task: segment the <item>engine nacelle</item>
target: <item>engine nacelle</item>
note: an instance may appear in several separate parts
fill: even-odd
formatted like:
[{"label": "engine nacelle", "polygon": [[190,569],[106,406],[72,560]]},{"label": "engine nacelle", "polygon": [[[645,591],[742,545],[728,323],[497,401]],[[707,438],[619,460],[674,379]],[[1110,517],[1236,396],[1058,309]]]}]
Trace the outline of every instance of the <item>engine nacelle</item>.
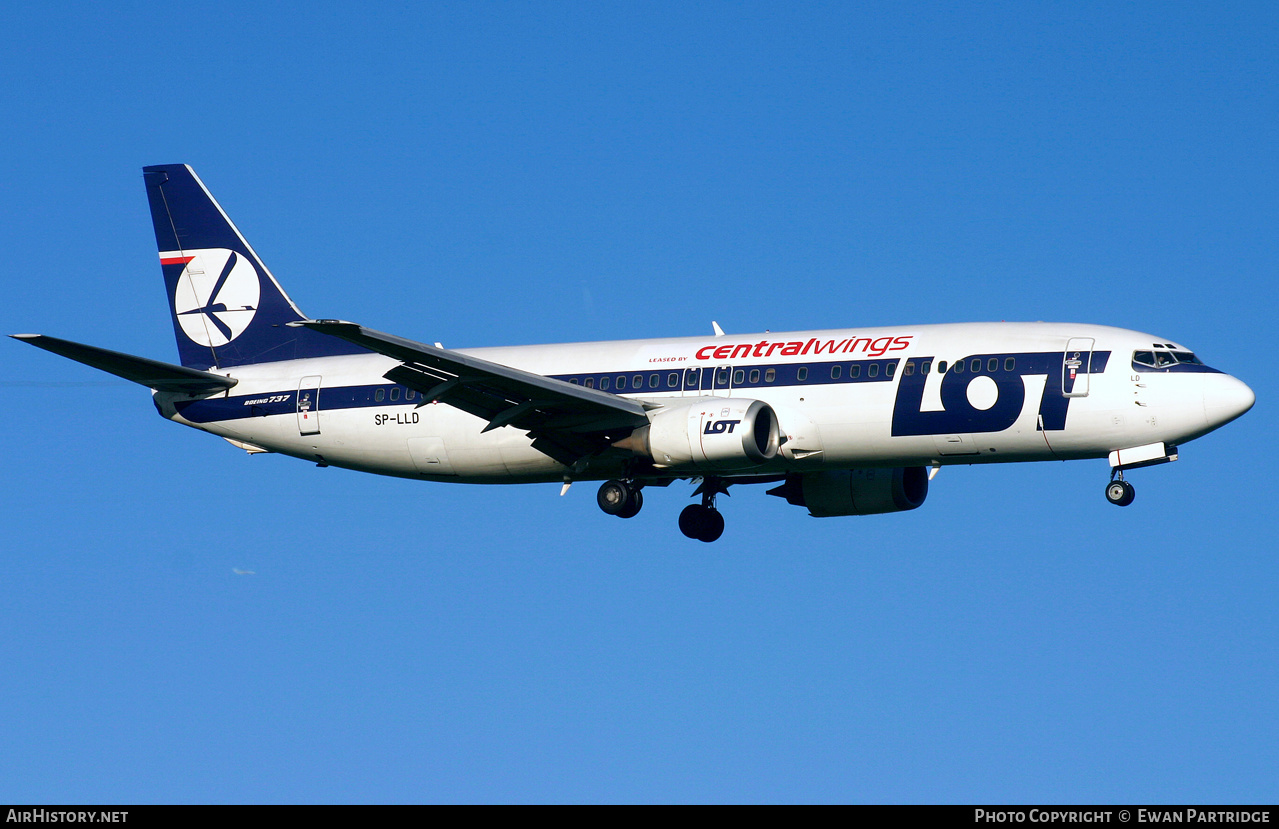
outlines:
[{"label": "engine nacelle", "polygon": [[786,498],[789,503],[807,507],[812,516],[819,517],[878,514],[916,509],[925,501],[928,490],[928,471],[923,466],[886,469],[872,468],[828,471],[788,475],[785,483],[768,493]]},{"label": "engine nacelle", "polygon": [[727,398],[699,398],[663,408],[651,414],[649,424],[638,429],[630,436],[614,445],[648,458],[659,468],[684,468],[702,471],[729,471],[749,469],[777,457],[780,445],[780,429],[777,417],[770,406],[760,400]]}]

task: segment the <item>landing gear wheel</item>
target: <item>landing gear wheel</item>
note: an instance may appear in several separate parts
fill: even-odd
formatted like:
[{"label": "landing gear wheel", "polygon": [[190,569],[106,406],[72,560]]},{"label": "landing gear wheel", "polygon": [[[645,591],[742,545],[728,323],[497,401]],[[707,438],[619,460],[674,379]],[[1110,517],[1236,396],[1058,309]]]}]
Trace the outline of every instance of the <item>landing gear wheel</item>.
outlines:
[{"label": "landing gear wheel", "polygon": [[643,499],[639,487],[623,481],[615,480],[610,480],[602,484],[597,494],[597,502],[602,511],[607,514],[625,518],[632,518],[642,509]]},{"label": "landing gear wheel", "polygon": [[641,491],[637,488],[632,490],[630,499],[626,507],[621,511],[617,513],[618,517],[623,518],[631,518],[638,514],[642,508],[643,504],[643,496]]},{"label": "landing gear wheel", "polygon": [[702,514],[705,508],[694,504],[686,507],[681,511],[678,521],[679,528],[684,535],[691,539],[697,539],[702,521]]},{"label": "landing gear wheel", "polygon": [[1105,491],[1107,500],[1111,503],[1120,506],[1126,506],[1132,503],[1135,498],[1135,488],[1128,482],[1121,480],[1114,480],[1108,484]]},{"label": "landing gear wheel", "polygon": [[712,507],[693,504],[686,507],[679,516],[679,527],[682,533],[687,537],[709,543],[719,539],[724,531],[725,523],[722,514]]},{"label": "landing gear wheel", "polygon": [[699,540],[709,543],[718,540],[723,534],[725,527],[725,521],[722,515],[717,509],[711,508],[707,508],[706,523],[703,527],[703,533],[697,537]]}]

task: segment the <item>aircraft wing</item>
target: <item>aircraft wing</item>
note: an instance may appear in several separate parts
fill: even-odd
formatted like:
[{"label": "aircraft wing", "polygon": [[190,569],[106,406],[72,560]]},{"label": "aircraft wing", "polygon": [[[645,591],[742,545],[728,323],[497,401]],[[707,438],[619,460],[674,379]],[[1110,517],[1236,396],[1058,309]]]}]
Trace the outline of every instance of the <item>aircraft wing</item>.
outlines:
[{"label": "aircraft wing", "polygon": [[384,375],[387,379],[422,392],[424,402],[445,403],[487,421],[484,431],[508,425],[528,432],[536,449],[566,465],[608,449],[612,442],[628,435],[635,428],[649,423],[644,403],[366,328],[353,323],[334,320],[306,320],[288,324],[332,335],[402,362]]},{"label": "aircraft wing", "polygon": [[212,373],[135,356],[48,336],[33,334],[14,334],[14,338],[155,390],[196,394],[223,391],[237,385],[236,379]]}]

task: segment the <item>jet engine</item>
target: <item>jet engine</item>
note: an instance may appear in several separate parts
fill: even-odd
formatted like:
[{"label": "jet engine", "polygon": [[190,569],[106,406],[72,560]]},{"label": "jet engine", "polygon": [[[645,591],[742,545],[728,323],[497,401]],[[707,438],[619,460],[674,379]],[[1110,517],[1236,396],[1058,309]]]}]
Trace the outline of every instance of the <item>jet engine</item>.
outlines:
[{"label": "jet engine", "polygon": [[729,398],[699,398],[660,409],[650,414],[650,423],[637,429],[628,437],[613,444],[650,460],[659,468],[685,468],[702,471],[729,471],[749,469],[777,457],[780,445],[780,429],[777,417],[770,405],[758,400]]},{"label": "jet engine", "polygon": [[811,516],[820,517],[878,514],[916,509],[925,501],[929,484],[927,469],[923,467],[900,467],[882,469],[872,468],[793,474],[788,475],[784,484],[768,491],[773,495],[785,498],[791,504],[808,507]]}]

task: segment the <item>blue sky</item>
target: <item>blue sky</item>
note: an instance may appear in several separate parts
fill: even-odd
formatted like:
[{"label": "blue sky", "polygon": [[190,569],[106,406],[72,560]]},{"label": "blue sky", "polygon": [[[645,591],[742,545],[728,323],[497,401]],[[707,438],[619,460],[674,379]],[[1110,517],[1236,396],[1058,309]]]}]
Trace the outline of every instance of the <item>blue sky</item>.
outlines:
[{"label": "blue sky", "polygon": [[1276,309],[1279,14],[1272,4],[695,4],[229,4],[7,6],[0,55],[0,190],[4,202],[1,331],[46,333],[163,360],[176,359],[140,172],[144,164],[190,162],[304,310],[455,347],[708,333],[713,318],[731,332],[984,320],[1062,319],[1120,325],[1180,342],[1252,385],[1259,402],[1242,420],[1183,448],[1180,462],[1134,473],[1137,503],[1121,511],[1104,502],[1105,461],[943,469],[918,512],[817,520],[754,487],[724,501],[728,530],[714,546],[683,539],[674,522],[692,487],[650,490],[643,514],[625,524],[598,511],[592,486],[458,487],[385,479],[242,451],[157,418],[145,390],[12,341],[0,345],[0,551],[0,802],[730,801],[987,802],[1274,802],[1279,761],[1279,624],[1269,429],[1279,381],[1270,358]]}]

